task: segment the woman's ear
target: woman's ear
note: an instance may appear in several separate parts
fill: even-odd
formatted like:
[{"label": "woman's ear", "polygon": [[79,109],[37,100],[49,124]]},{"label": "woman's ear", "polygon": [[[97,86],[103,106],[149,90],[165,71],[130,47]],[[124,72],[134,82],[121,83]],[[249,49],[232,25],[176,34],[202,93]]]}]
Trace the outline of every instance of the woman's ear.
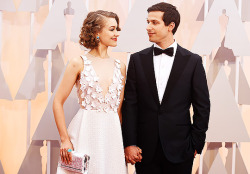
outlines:
[{"label": "woman's ear", "polygon": [[99,34],[100,33],[96,34],[96,39],[99,40],[100,40],[100,38]]}]

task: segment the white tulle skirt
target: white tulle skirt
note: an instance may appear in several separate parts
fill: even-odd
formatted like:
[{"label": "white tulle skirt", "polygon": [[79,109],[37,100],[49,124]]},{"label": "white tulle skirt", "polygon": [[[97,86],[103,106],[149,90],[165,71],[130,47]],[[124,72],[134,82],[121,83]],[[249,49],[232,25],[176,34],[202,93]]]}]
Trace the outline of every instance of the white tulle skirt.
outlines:
[{"label": "white tulle skirt", "polygon": [[[89,167],[88,174],[127,174],[127,168],[125,162],[123,143],[120,123],[118,114],[113,112],[107,112],[109,113],[102,112],[98,112],[94,110],[88,110],[80,109],[74,117],[71,122],[68,128],[68,133],[71,139],[71,141],[74,147],[74,150],[80,153],[86,154],[90,156]],[[58,167],[56,172],[59,174],[72,173]]]}]

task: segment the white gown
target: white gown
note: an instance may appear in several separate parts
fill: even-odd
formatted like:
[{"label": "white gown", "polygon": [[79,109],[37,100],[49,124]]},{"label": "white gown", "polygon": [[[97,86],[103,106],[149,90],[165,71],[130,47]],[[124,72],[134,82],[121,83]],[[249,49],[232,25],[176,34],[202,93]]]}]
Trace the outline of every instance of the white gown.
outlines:
[{"label": "white gown", "polygon": [[[123,79],[120,69],[120,61],[111,58],[103,59],[91,56],[88,53],[88,58],[85,56],[81,56],[84,63],[84,68],[76,83],[76,85],[78,92],[79,103],[81,108],[72,120],[68,128],[68,132],[75,151],[89,155],[90,157],[88,174],[127,174],[127,168],[125,162],[123,143],[119,117],[117,112],[120,102],[120,94],[124,86],[122,85]],[[73,173],[58,167],[57,172],[58,174]]]}]

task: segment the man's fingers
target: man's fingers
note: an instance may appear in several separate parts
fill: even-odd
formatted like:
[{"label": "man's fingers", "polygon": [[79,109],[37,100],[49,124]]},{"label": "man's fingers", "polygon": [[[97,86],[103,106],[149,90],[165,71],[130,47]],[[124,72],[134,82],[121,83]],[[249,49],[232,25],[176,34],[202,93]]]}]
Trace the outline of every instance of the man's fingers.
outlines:
[{"label": "man's fingers", "polygon": [[133,160],[130,160],[130,163],[133,165],[137,162]]},{"label": "man's fingers", "polygon": [[142,157],[141,153],[139,156],[138,154],[139,160],[141,163]]},{"label": "man's fingers", "polygon": [[129,161],[132,165],[135,164],[136,162],[133,158],[129,157],[128,158]]},{"label": "man's fingers", "polygon": [[141,152],[142,152],[140,148],[135,146],[131,146],[133,147],[129,147],[125,148],[125,158],[127,163],[131,163],[132,165],[136,163],[136,162],[140,162],[142,157],[141,156]]},{"label": "man's fingers", "polygon": [[141,150],[138,146],[137,148],[139,153],[142,153],[142,148]]},{"label": "man's fingers", "polygon": [[141,162],[141,158],[139,156],[133,160],[136,162]]},{"label": "man's fingers", "polygon": [[141,162],[142,157],[141,156],[137,156],[137,158],[134,158],[134,161],[139,162]]},{"label": "man's fingers", "polygon": [[139,156],[137,155],[133,155],[133,159],[136,160],[140,159],[139,158]]}]

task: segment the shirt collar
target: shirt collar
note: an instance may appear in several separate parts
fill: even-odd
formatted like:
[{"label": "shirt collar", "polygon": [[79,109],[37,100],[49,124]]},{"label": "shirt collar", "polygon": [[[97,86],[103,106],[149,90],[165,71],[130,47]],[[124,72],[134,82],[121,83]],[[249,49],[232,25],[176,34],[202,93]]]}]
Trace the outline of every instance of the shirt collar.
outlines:
[{"label": "shirt collar", "polygon": [[[174,39],[174,42],[168,47],[166,48],[173,47],[174,49],[173,56],[174,58],[176,53],[177,47],[177,43]],[[154,42],[154,47],[156,47],[162,49],[160,46],[155,43]],[[155,56],[155,55],[154,54],[154,56]]]}]

